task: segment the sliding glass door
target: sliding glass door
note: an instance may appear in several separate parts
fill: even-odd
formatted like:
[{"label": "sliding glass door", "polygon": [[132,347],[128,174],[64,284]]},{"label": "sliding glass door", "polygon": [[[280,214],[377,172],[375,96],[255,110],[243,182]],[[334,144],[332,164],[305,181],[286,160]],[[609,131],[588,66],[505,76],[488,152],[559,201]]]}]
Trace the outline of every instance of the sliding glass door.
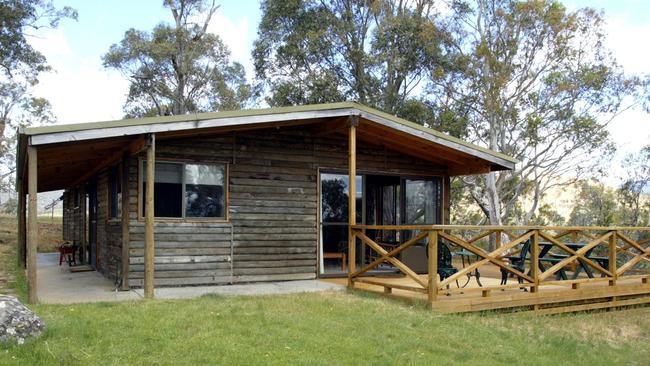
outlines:
[{"label": "sliding glass door", "polygon": [[[357,215],[356,222],[371,225],[420,225],[441,223],[441,178],[432,178],[404,177],[396,175],[371,175],[356,176],[357,193],[356,198]],[[347,271],[348,239],[348,206],[349,184],[348,174],[321,173],[320,178],[321,197],[320,202],[320,268],[320,275],[344,275]],[[389,250],[413,235],[413,231],[377,230],[366,230],[366,235]],[[362,266],[377,258],[376,253],[357,241],[357,265]],[[410,249],[406,256],[421,257],[418,249]]]},{"label": "sliding glass door", "polygon": [[[321,176],[321,220],[320,225],[321,229],[320,264],[320,274],[343,274],[347,272],[348,237],[349,181],[348,175],[324,173]],[[363,180],[359,174],[356,178],[356,203],[357,211],[356,219],[358,223],[362,223],[363,215],[362,216]]]},{"label": "sliding glass door", "polygon": [[[432,225],[441,223],[441,188],[440,179],[434,178],[419,179],[405,178],[403,181],[404,192],[403,221],[403,225]],[[413,231],[407,231],[403,233],[405,239],[411,238]]]}]

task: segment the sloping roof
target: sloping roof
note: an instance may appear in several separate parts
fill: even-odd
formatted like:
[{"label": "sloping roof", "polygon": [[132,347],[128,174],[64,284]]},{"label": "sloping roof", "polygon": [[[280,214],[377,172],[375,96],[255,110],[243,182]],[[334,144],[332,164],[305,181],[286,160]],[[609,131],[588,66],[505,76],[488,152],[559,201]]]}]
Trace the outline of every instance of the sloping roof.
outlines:
[{"label": "sloping roof", "polygon": [[180,115],[118,120],[27,128],[20,131],[17,169],[24,174],[27,146],[38,147],[39,175],[44,180],[39,182],[39,190],[57,189],[77,184],[73,177],[85,179],[86,175],[113,163],[114,157],[128,151],[135,152],[146,134],[155,133],[158,139],[187,137],[196,135],[275,127],[311,125],[312,131],[336,129],[336,133],[346,133],[341,128],[350,116],[359,116],[358,138],[365,142],[382,145],[400,152],[448,166],[448,175],[482,174],[491,171],[513,169],[517,161],[509,156],[469,143],[437,131],[354,102],[337,103]]},{"label": "sloping roof", "polygon": [[[33,127],[24,129],[23,134],[29,136],[58,135],[59,139],[31,139],[33,145],[45,143],[63,142],[63,135],[69,133],[68,137],[73,138],[70,133],[77,132],[113,129],[116,134],[124,136],[131,134],[124,128],[145,127],[145,130],[133,131],[138,133],[161,132],[153,126],[161,126],[163,131],[172,130],[164,127],[179,123],[195,122],[194,128],[211,127],[219,126],[219,121],[224,121],[224,126],[228,125],[227,120],[251,117],[266,117],[269,122],[278,121],[274,116],[282,116],[281,119],[306,118],[313,115],[334,116],[330,112],[340,111],[340,115],[352,114],[356,111],[363,117],[373,120],[377,117],[427,134],[447,142],[468,148],[494,157],[515,164],[517,160],[504,154],[473,144],[424,126],[354,102],[340,102],[335,103],[243,110],[155,117],[137,118],[108,121]],[[173,129],[183,129],[191,126],[173,126]],[[258,119],[248,121],[252,123],[264,122]],[[80,133],[80,137],[93,135]],[[67,141],[77,141],[76,137]],[[200,123],[205,121],[215,122],[211,123]],[[110,137],[109,136],[103,133],[102,137]]]}]

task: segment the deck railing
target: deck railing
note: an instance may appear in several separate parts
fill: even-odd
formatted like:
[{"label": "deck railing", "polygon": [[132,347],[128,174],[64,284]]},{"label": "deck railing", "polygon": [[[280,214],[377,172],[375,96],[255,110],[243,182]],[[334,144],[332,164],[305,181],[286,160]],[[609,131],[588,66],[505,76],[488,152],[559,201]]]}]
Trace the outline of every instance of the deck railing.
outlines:
[{"label": "deck railing", "polygon": [[[351,225],[351,237],[359,240],[377,254],[376,258],[348,275],[349,284],[362,283],[384,286],[384,292],[392,292],[392,288],[428,294],[429,302],[434,302],[439,294],[450,295],[475,291],[480,291],[485,298],[493,290],[520,288],[535,294],[543,286],[568,286],[572,289],[579,289],[583,283],[607,281],[610,286],[616,285],[617,281],[636,279],[647,285],[650,274],[650,227],[579,227],[501,226],[427,225]],[[417,273],[400,259],[400,254],[414,245],[427,245],[427,275]],[[438,246],[443,244],[457,257],[461,255],[473,257],[473,262],[464,266],[454,263],[453,270],[442,279],[439,275]],[[367,275],[369,271],[377,268],[384,263],[390,264],[409,279],[408,283],[387,282]],[[382,242],[367,235],[368,231],[376,233],[380,231],[411,232],[410,239],[388,249]],[[468,283],[480,268],[502,278],[500,285],[490,283],[460,288],[457,281],[467,278]],[[349,263],[356,263],[353,252]],[[503,278],[513,282],[504,284]]]}]

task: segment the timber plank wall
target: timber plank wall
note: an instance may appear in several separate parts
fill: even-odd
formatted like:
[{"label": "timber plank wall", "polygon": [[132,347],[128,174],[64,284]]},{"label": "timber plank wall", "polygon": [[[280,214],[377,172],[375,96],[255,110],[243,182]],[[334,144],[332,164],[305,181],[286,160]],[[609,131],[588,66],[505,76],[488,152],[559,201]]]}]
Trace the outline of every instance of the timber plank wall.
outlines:
[{"label": "timber plank wall", "polygon": [[[314,137],[302,127],[289,127],[169,140],[158,139],[156,143],[156,161],[217,162],[226,163],[228,167],[229,188],[229,220],[225,222],[156,219],[154,227],[155,237],[155,286],[167,286],[238,283],[247,282],[307,279],[314,279],[317,273],[318,209],[319,202],[318,171],[347,173],[348,157],[348,142],[345,136]],[[386,148],[357,141],[357,171],[362,172],[391,173],[419,176],[444,176],[446,171],[444,167],[394,152]],[[144,220],[137,214],[140,206],[138,164],[145,154],[130,158],[129,175],[130,256],[129,283],[131,287],[142,287],[144,274]],[[97,230],[106,232],[98,242],[100,257],[99,269],[106,275],[115,276],[121,245],[120,222],[108,220],[103,215]],[[98,198],[104,196],[99,192],[107,192],[108,188],[102,184],[98,189]]]},{"label": "timber plank wall", "polygon": [[[155,225],[155,285],[213,284],[304,279],[315,279],[317,270],[317,253],[318,169],[325,170],[338,169],[345,173],[348,160],[347,137],[315,138],[301,128],[284,128],[244,132],[208,137],[197,137],[173,140],[158,140],[156,146],[156,161],[224,162],[228,164],[229,188],[229,222],[183,222],[157,219]],[[440,167],[379,147],[358,143],[357,170],[420,175],[441,175],[445,171]],[[132,159],[130,170],[130,270],[129,279],[131,286],[143,286],[144,222],[138,219],[138,159]]]}]

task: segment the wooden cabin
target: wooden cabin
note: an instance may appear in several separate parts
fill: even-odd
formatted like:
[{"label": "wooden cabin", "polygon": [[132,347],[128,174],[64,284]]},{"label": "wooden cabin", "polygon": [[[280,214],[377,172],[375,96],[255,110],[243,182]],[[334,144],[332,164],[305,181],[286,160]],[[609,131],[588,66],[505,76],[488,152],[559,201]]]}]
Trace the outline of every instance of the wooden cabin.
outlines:
[{"label": "wooden cabin", "polygon": [[[35,288],[36,216],[25,217],[28,193],[30,212],[35,212],[36,193],[63,189],[63,237],[77,246],[77,259],[120,283],[123,289],[138,287],[227,284],[264,281],[292,280],[339,276],[374,259],[361,241],[349,245],[350,224],[384,225],[449,224],[450,177],[514,168],[515,159],[356,103],[343,103],[195,114],[28,128],[19,133],[17,188],[20,194],[19,250],[26,255],[30,286]],[[413,246],[401,258],[413,268],[427,266],[423,248]],[[380,240],[384,243],[398,243],[408,237],[409,232],[394,232]]]}]

